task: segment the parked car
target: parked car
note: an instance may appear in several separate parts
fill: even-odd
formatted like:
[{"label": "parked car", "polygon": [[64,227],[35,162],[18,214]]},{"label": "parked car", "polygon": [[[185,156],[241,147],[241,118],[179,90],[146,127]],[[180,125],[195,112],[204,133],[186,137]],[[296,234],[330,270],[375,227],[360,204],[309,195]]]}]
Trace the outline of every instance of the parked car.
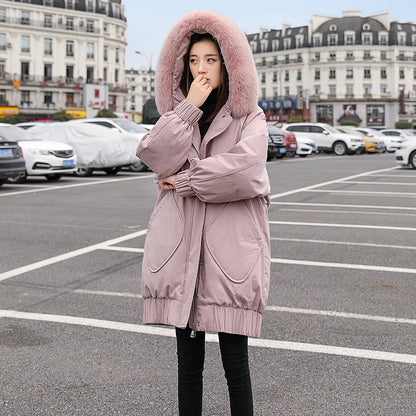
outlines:
[{"label": "parked car", "polygon": [[280,129],[282,132],[284,136],[286,147],[286,156],[293,157],[295,156],[298,148],[298,145],[295,134],[291,132]]},{"label": "parked car", "polygon": [[74,150],[70,145],[54,141],[45,141],[37,139],[31,132],[15,126],[4,124],[0,126],[0,135],[7,137],[11,140],[17,141],[23,155],[25,163],[25,170],[23,174],[13,178],[9,178],[9,182],[18,183],[24,182],[28,175],[32,176],[44,176],[49,180],[58,180],[66,173],[73,173],[76,169],[76,157],[74,154]]},{"label": "parked car", "polygon": [[[68,121],[67,123],[88,123],[105,127],[109,129],[114,133],[120,134],[129,134],[137,138],[137,145],[145,134],[149,133],[149,128],[142,127],[141,125],[132,121],[120,118],[88,118],[86,119],[80,119]],[[135,158],[135,162],[129,166],[130,170],[138,172],[146,171],[148,169],[146,165],[137,158]]]},{"label": "parked car", "polygon": [[410,165],[414,169],[416,169],[416,140],[409,140],[403,142],[400,147],[395,153],[395,158],[397,163],[404,166]]},{"label": "parked car", "polygon": [[375,130],[371,128],[357,127],[357,130],[361,132],[367,136],[368,137],[372,137],[383,141],[385,146],[385,150],[388,152],[392,153],[396,151],[400,146],[402,142],[401,138],[397,137],[384,135],[379,131]]},{"label": "parked car", "polygon": [[295,133],[298,142],[304,138],[310,139],[316,144],[318,151],[333,152],[337,155],[353,154],[364,144],[360,137],[342,133],[331,126],[323,123],[294,123],[284,125],[282,129]]},{"label": "parked car", "polygon": [[0,133],[0,187],[10,178],[14,178],[24,174],[25,170],[25,163],[20,149],[16,141],[11,140],[5,137]]},{"label": "parked car", "polygon": [[400,137],[403,141],[416,139],[416,134],[414,130],[410,129],[383,129],[385,130],[381,130],[381,133],[386,136]]},{"label": "parked car", "polygon": [[53,140],[68,144],[72,146],[77,156],[77,175],[82,176],[89,176],[97,169],[103,170],[109,175],[117,173],[122,167],[131,165],[138,159],[135,155],[137,144],[137,137],[131,134],[126,133],[114,134],[113,130],[103,126],[91,123],[82,123],[62,122],[45,124],[32,127],[30,131],[38,138],[44,140]]},{"label": "parked car", "polygon": [[268,125],[268,147],[267,160],[271,160],[273,157],[281,158],[285,156],[286,150],[286,145],[284,135],[282,130],[272,125]]},{"label": "parked car", "polygon": [[364,147],[360,148],[356,153],[360,153],[365,152],[369,153],[384,152],[386,151],[384,141],[372,135],[372,137],[368,136],[369,133],[365,132],[358,128],[346,126],[342,126],[336,129],[347,134],[353,134],[361,136],[364,143]]},{"label": "parked car", "polygon": [[315,142],[311,139],[303,137],[297,139],[297,147],[296,154],[301,157],[305,157],[313,153],[317,153],[317,148]]}]

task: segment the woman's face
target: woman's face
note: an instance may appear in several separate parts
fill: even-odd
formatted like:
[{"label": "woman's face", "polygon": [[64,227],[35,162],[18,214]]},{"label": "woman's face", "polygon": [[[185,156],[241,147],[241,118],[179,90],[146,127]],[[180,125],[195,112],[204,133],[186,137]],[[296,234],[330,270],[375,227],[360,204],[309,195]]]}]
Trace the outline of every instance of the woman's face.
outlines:
[{"label": "woman's face", "polygon": [[221,79],[221,65],[222,65],[218,49],[213,41],[207,39],[195,43],[191,48],[190,52],[189,65],[191,73],[194,79],[199,75],[203,75],[207,80],[208,84],[214,89],[220,85]]}]

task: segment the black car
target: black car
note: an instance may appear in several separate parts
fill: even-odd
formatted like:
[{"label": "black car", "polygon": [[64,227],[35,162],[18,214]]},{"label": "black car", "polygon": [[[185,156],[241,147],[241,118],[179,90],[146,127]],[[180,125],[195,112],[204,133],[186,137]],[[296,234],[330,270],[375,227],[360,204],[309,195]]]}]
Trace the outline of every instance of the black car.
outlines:
[{"label": "black car", "polygon": [[25,175],[25,163],[21,153],[21,151],[17,143],[13,141],[8,140],[0,136],[0,186],[7,181],[8,178],[14,178],[21,175]]},{"label": "black car", "polygon": [[284,156],[286,152],[286,144],[283,132],[279,129],[274,126],[268,126],[268,149],[267,160],[270,160],[275,157],[280,158]]}]

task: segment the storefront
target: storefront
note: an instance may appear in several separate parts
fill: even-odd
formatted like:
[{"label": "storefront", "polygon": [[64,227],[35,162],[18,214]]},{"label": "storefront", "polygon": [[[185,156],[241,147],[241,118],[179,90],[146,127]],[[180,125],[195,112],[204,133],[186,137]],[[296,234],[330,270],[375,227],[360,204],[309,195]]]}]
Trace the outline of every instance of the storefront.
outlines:
[{"label": "storefront", "polygon": [[303,113],[302,109],[297,109],[297,100],[295,99],[293,100],[277,100],[259,101],[259,106],[264,110],[266,117],[266,121],[286,122],[292,119],[298,119],[303,120]]}]

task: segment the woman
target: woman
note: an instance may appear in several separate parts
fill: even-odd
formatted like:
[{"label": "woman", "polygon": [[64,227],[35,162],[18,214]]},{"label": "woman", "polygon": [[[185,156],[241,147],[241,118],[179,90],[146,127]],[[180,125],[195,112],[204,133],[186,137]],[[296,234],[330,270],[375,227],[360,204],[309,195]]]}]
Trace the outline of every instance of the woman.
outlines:
[{"label": "woman", "polygon": [[205,330],[218,332],[222,359],[229,390],[231,414],[241,416],[254,414],[248,360],[248,336],[258,337],[268,295],[270,262],[270,248],[267,211],[269,203],[270,185],[265,165],[267,153],[267,129],[264,114],[257,104],[257,76],[251,52],[245,36],[230,20],[214,12],[198,11],[186,15],[176,23],[169,33],[160,54],[156,75],[156,103],[162,116],[155,126],[139,144],[137,156],[155,172],[159,190],[157,202],[149,223],[143,262],[142,291],[144,302],[144,322],[176,326],[178,357],[178,394],[180,415],[200,415],[202,407],[202,380]]}]

